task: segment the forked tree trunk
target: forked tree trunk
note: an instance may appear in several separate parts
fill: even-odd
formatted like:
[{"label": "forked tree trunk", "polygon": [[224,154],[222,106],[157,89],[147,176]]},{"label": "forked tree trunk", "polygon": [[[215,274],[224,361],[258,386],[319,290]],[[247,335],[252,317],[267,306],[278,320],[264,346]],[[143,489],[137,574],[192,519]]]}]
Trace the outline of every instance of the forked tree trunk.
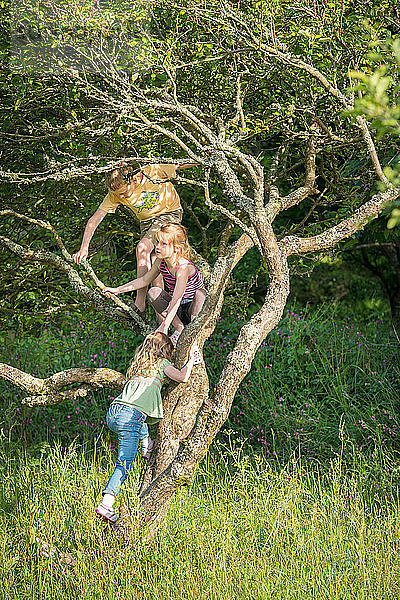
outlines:
[{"label": "forked tree trunk", "polygon": [[[233,352],[228,357],[217,386],[210,391],[205,363],[194,366],[191,378],[186,384],[170,384],[163,399],[164,417],[159,426],[155,449],[144,476],[134,514],[136,518],[122,521],[123,531],[140,529],[141,534],[148,543],[152,540],[162,524],[175,492],[179,487],[190,483],[199,464],[229,414],[235,394],[241,382],[249,371],[256,351],[270,330],[280,321],[289,291],[289,275],[286,258],[277,252],[271,264],[272,275],[264,305],[241,330]],[[33,377],[7,365],[0,365],[0,376],[21,387],[27,395],[24,402],[32,406],[54,404],[69,399],[82,397],[96,389],[109,386],[120,391],[125,381],[123,375],[109,369],[72,369],[52,376],[45,380]],[[180,338],[175,358],[178,366],[185,363],[190,346],[195,338],[201,350],[205,342],[213,333],[221,311],[225,289],[233,268],[253,244],[248,235],[243,234],[231,247],[227,255],[219,258],[214,266],[209,284],[209,290],[203,310],[197,319],[185,329]],[[72,384],[80,385],[71,389]]]},{"label": "forked tree trunk", "polygon": [[[257,349],[270,331],[279,323],[284,310],[289,292],[289,274],[286,262],[282,262],[284,277],[272,280],[263,306],[241,330],[235,349],[229,356],[216,388],[209,393],[208,379],[204,364],[196,367],[187,386],[179,385],[170,390],[164,399],[165,413],[159,429],[156,451],[146,471],[139,495],[139,515],[138,526],[145,529],[142,535],[146,542],[150,542],[161,527],[175,492],[179,487],[190,483],[200,462],[229,415],[237,389],[249,371]],[[207,333],[208,338],[217,323],[214,317],[212,325]]]}]

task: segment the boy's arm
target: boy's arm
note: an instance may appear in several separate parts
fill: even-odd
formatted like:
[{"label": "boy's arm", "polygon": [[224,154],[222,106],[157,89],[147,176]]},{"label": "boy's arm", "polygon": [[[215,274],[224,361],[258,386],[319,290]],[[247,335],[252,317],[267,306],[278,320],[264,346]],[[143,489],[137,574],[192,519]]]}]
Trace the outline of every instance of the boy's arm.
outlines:
[{"label": "boy's arm", "polygon": [[109,297],[113,294],[117,295],[118,294],[136,290],[146,287],[152,282],[159,273],[159,266],[161,261],[160,259],[156,259],[151,268],[151,269],[142,276],[127,283],[122,285],[115,288],[109,287],[105,287],[102,291],[102,293]]},{"label": "boy's arm", "polygon": [[79,264],[88,257],[88,251],[90,243],[95,231],[108,212],[106,212],[99,208],[89,219],[86,225],[80,250],[72,256],[75,263]]}]

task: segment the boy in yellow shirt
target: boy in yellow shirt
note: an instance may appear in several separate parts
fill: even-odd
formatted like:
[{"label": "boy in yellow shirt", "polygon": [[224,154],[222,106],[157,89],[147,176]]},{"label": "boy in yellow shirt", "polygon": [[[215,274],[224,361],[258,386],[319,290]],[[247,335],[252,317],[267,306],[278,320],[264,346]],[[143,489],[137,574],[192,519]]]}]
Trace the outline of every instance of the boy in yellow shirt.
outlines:
[{"label": "boy in yellow shirt", "polygon": [[[114,213],[119,205],[127,206],[139,220],[140,226],[141,239],[136,247],[137,267],[137,277],[144,275],[151,267],[150,255],[154,247],[153,240],[153,234],[162,225],[166,223],[181,223],[183,213],[178,193],[169,179],[175,177],[177,170],[194,166],[195,164],[182,165],[162,164],[149,165],[142,168],[137,165],[123,165],[107,174],[106,181],[108,192],[99,207],[87,222],[80,250],[73,255],[73,260],[78,264],[88,256],[89,245],[96,229],[108,213]],[[137,294],[135,304],[140,312],[145,311],[146,289],[140,289]]]}]

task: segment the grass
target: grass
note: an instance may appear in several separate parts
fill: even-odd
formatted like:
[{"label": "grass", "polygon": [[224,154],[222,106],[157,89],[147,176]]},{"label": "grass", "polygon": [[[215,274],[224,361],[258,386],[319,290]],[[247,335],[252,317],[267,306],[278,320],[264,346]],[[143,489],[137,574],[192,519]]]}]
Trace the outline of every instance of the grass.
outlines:
[{"label": "grass", "polygon": [[[113,546],[102,546],[100,524],[94,519],[93,510],[97,494],[111,469],[112,456],[105,446],[98,447],[96,453],[72,445],[65,451],[55,447],[36,459],[20,455],[12,462],[3,454],[1,462],[4,466],[0,516],[2,527],[0,565],[2,598],[12,599],[61,598],[138,598],[226,600],[285,598],[352,599],[398,598],[400,593],[399,551],[400,527],[399,498],[392,493],[372,497],[364,494],[366,473],[373,469],[383,472],[382,456],[372,460],[356,456],[353,470],[344,472],[339,458],[322,473],[314,467],[293,459],[280,470],[262,458],[249,458],[246,446],[236,442],[229,449],[218,444],[198,472],[191,486],[178,492],[161,534],[150,549],[143,548],[137,540],[123,550]],[[36,536],[78,555],[79,565],[77,572],[39,557],[34,542]],[[123,493],[122,502],[133,502],[140,466],[136,464],[137,469]]]},{"label": "grass", "polygon": [[[364,324],[355,316],[338,317],[329,307],[315,312],[288,311],[277,328],[272,332],[258,350],[251,371],[243,381],[236,396],[229,422],[231,427],[260,447],[267,456],[278,456],[287,460],[300,445],[303,457],[309,460],[328,460],[338,453],[342,440],[345,439],[344,449],[352,452],[373,451],[376,446],[398,447],[400,424],[397,407],[400,377],[398,345],[391,333],[388,322],[378,317]],[[225,361],[234,340],[231,330],[222,327],[210,344],[210,354],[215,359],[210,363],[212,376],[216,376],[215,365]]]},{"label": "grass", "polygon": [[[122,600],[155,598],[176,600],[307,599],[396,599],[400,598],[399,539],[399,481],[400,477],[398,396],[399,388],[398,351],[386,322],[378,317],[365,323],[353,316],[337,316],[333,310],[306,312],[290,310],[260,348],[251,370],[238,391],[230,418],[189,487],[177,492],[161,533],[150,548],[143,548],[137,539],[123,550],[113,545],[104,546],[101,526],[92,512],[113,466],[116,442],[104,426],[104,415],[111,398],[107,393],[94,394],[80,403],[67,403],[49,408],[23,412],[19,403],[20,393],[10,385],[2,383],[3,409],[0,436],[0,468],[3,474],[0,489],[0,599],[115,599]],[[73,319],[68,327],[45,327],[39,336],[2,330],[3,361],[43,376],[74,365],[109,366],[124,371],[138,337]],[[229,328],[223,320],[204,351],[212,383],[217,378],[240,327],[231,318]],[[80,558],[77,571],[39,556],[34,540],[36,536]],[[143,463],[140,458],[121,496],[121,502],[133,505]],[[22,444],[22,424],[26,431],[28,448]]]}]

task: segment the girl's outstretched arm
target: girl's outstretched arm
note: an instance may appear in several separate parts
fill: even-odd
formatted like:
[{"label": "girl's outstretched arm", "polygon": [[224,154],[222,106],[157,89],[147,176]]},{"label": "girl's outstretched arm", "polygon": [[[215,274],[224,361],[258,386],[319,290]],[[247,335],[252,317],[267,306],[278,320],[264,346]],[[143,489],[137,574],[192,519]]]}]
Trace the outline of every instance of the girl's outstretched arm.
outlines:
[{"label": "girl's outstretched arm", "polygon": [[160,259],[156,259],[149,271],[139,278],[133,280],[127,283],[122,285],[115,288],[111,287],[105,287],[102,291],[102,293],[109,297],[113,294],[117,295],[117,294],[140,289],[148,286],[155,278],[159,273],[159,266],[161,261]]},{"label": "girl's outstretched arm", "polygon": [[169,364],[165,369],[164,373],[171,379],[178,382],[187,382],[191,374],[193,366],[194,357],[194,353],[197,348],[197,344],[195,342],[191,348],[189,353],[189,357],[188,361],[182,369],[178,369]]}]

